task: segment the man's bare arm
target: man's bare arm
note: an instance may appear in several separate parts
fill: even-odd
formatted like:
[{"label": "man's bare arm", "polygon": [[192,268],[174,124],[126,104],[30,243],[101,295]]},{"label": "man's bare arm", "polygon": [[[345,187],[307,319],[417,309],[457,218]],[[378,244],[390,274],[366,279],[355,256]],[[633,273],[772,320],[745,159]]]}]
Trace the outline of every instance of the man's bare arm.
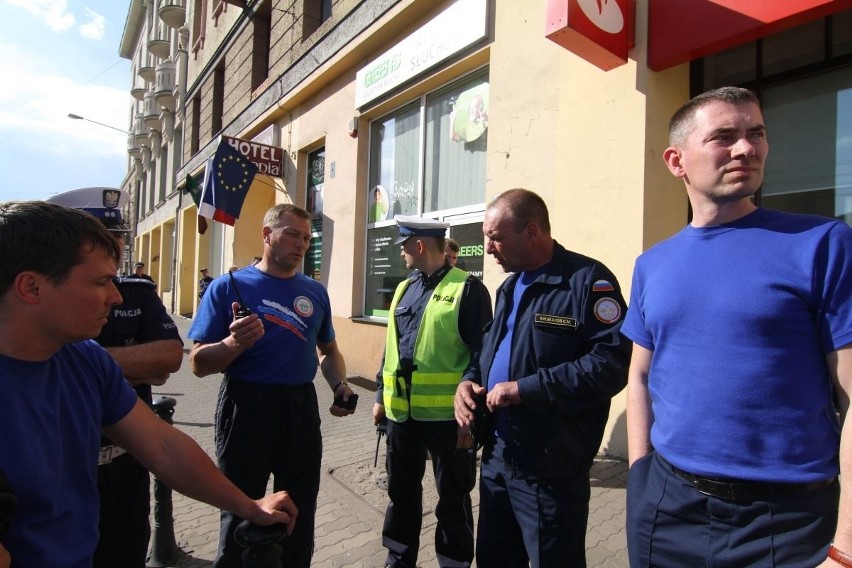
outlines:
[{"label": "man's bare arm", "polygon": [[137,401],[130,413],[117,423],[104,429],[105,433],[118,444],[131,453],[137,460],[171,488],[192,498],[229,511],[260,525],[285,523],[291,533],[297,512],[294,504],[286,493],[280,492],[257,501],[250,499],[221,473],[208,456],[189,436],[160,419],[141,401]]},{"label": "man's bare arm", "polygon": [[[840,462],[840,477],[841,489],[837,525],[833,543],[839,550],[852,555],[852,420],[847,420],[848,411],[852,392],[852,345],[847,345],[836,351],[829,354],[826,359],[829,372],[834,382],[840,404],[840,416],[842,427],[841,432],[839,454]],[[833,568],[841,565],[827,558],[819,568]]]},{"label": "man's bare arm", "polygon": [[650,430],[654,420],[648,388],[648,378],[653,352],[639,345],[634,343],[628,375],[627,394],[627,422],[628,444],[628,459],[630,466],[638,459],[648,454],[652,449],[650,438]]},{"label": "man's bare arm", "polygon": [[143,384],[159,385],[163,384],[170,374],[177,371],[181,365],[183,357],[183,345],[179,339],[166,339],[144,343],[105,348],[119,365],[125,377],[132,385]]}]

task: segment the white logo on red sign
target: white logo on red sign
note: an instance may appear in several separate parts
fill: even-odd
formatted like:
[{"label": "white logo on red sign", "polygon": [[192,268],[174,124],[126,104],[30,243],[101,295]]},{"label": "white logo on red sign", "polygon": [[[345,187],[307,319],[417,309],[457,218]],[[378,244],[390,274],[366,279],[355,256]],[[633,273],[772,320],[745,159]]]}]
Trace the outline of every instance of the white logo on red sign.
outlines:
[{"label": "white logo on red sign", "polygon": [[585,15],[595,26],[608,33],[613,34],[617,34],[621,32],[624,27],[624,16],[621,9],[616,0],[576,0]]}]

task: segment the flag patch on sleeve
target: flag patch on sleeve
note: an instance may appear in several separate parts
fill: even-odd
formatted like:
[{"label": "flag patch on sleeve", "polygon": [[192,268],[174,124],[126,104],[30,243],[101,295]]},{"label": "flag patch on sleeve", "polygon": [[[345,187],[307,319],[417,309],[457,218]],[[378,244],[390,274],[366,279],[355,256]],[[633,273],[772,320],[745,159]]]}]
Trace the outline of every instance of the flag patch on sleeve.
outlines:
[{"label": "flag patch on sleeve", "polygon": [[598,280],[593,283],[593,292],[607,292],[615,290],[614,286],[607,280]]}]

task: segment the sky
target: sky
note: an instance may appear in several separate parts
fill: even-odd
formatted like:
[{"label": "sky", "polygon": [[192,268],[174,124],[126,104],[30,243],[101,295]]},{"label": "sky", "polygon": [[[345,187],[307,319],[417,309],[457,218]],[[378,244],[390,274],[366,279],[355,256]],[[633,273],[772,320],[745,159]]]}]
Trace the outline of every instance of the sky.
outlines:
[{"label": "sky", "polygon": [[0,201],[42,199],[72,189],[91,186],[119,186],[126,175],[128,166],[127,135],[112,129],[85,121],[68,119],[69,112],[124,131],[130,127],[131,89],[130,61],[119,57],[118,53],[130,0],[0,0]]}]

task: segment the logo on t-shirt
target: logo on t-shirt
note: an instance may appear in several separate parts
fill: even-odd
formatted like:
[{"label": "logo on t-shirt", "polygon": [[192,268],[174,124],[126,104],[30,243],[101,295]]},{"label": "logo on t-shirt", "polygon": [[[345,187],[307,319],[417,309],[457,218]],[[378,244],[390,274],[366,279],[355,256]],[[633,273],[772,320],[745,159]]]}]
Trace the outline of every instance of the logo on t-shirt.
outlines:
[{"label": "logo on t-shirt", "polygon": [[312,315],[314,310],[314,307],[310,299],[304,296],[298,296],[294,301],[293,307],[299,315],[303,317],[308,317]]}]

